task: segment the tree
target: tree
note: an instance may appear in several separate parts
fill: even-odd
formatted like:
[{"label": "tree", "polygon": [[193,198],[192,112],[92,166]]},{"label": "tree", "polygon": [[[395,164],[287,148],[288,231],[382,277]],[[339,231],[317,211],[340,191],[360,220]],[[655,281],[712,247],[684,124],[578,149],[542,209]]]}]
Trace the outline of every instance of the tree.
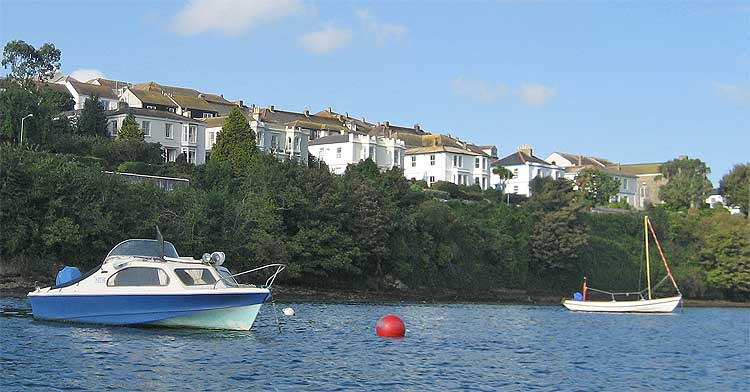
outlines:
[{"label": "tree", "polygon": [[513,172],[506,168],[502,166],[497,166],[492,169],[492,173],[499,176],[500,178],[501,183],[504,190],[505,184],[508,180],[513,178]]},{"label": "tree", "polygon": [[703,205],[712,187],[712,185],[708,177],[710,170],[705,163],[699,159],[679,158],[665,163],[661,165],[661,173],[663,177],[667,179],[667,183],[662,186],[659,191],[659,198],[663,200],[669,207],[676,210],[678,209],[697,208]]},{"label": "tree", "polygon": [[257,153],[256,139],[255,134],[244,116],[238,107],[234,107],[230,112],[221,130],[218,134],[216,142],[211,152],[211,157],[212,161],[228,161],[236,175],[245,175],[248,171]]},{"label": "tree", "polygon": [[96,95],[89,98],[85,101],[84,106],[77,124],[79,134],[99,136],[107,136],[107,118],[102,103]]},{"label": "tree", "polygon": [[135,118],[132,114],[128,114],[124,121],[122,126],[118,131],[118,138],[125,140],[135,140],[144,141],[144,132],[140,128]]},{"label": "tree", "polygon": [[587,203],[593,206],[600,205],[604,205],[608,203],[612,197],[616,195],[620,187],[620,180],[605,172],[594,168],[585,168],[579,171],[575,179],[575,183],[577,187],[577,191]]},{"label": "tree", "polygon": [[750,163],[736,164],[732,170],[723,177],[720,182],[720,190],[728,206],[738,206],[744,214],[748,215],[749,211],[750,197]]},{"label": "tree", "polygon": [[7,69],[10,68],[9,78],[17,79],[30,88],[30,82],[35,81],[45,82],[54,76],[55,72],[60,69],[60,60],[61,54],[60,50],[55,48],[54,44],[46,43],[37,50],[31,45],[21,40],[8,41],[3,52],[2,66]]},{"label": "tree", "polygon": [[712,287],[722,290],[728,298],[747,300],[750,293],[750,240],[748,236],[750,227],[747,219],[737,216],[729,216],[725,210],[721,209],[703,220],[703,227],[701,231],[702,242],[700,252],[701,260],[706,273],[706,282]]}]

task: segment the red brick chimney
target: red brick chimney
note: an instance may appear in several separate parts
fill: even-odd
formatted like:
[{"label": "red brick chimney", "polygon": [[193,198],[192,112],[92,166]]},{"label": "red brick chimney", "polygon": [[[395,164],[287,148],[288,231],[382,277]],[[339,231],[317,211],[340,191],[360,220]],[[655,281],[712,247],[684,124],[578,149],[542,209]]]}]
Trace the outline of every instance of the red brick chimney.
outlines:
[{"label": "red brick chimney", "polygon": [[533,150],[531,146],[527,144],[526,144],[519,146],[517,150],[527,155],[532,156],[533,154],[532,155]]}]

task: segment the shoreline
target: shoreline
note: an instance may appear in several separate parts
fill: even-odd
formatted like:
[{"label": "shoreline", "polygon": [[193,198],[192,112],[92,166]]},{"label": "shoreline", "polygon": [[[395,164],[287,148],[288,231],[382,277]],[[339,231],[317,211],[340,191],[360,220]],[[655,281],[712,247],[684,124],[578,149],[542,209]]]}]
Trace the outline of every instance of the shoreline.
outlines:
[{"label": "shoreline", "polygon": [[[510,289],[498,289],[482,292],[475,292],[471,293],[448,290],[439,291],[431,290],[392,290],[388,291],[319,289],[285,286],[275,286],[272,299],[277,302],[287,303],[354,304],[478,304],[503,305],[560,306],[563,297],[528,293],[524,290]],[[0,297],[10,297],[25,298],[28,292],[32,291],[35,283],[18,277],[13,278],[5,277],[0,280]],[[682,307],[719,307],[750,308],[750,302],[735,302],[724,300],[698,299],[683,299]]]}]

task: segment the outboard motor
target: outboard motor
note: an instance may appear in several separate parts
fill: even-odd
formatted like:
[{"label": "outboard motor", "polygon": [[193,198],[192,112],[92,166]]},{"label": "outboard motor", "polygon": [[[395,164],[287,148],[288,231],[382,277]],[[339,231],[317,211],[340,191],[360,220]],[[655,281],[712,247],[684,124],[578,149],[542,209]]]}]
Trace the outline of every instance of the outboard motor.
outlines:
[{"label": "outboard motor", "polygon": [[55,285],[57,286],[62,285],[69,282],[79,278],[83,275],[77,267],[66,266],[57,272]]}]

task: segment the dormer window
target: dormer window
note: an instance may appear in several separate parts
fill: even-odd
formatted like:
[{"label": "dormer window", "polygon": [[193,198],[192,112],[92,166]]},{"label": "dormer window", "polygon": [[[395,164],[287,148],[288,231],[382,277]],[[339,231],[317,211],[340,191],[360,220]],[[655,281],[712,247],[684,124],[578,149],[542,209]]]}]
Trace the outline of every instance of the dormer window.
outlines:
[{"label": "dormer window", "polygon": [[146,105],[146,109],[150,109],[155,110],[157,109],[157,107],[152,105]]}]

